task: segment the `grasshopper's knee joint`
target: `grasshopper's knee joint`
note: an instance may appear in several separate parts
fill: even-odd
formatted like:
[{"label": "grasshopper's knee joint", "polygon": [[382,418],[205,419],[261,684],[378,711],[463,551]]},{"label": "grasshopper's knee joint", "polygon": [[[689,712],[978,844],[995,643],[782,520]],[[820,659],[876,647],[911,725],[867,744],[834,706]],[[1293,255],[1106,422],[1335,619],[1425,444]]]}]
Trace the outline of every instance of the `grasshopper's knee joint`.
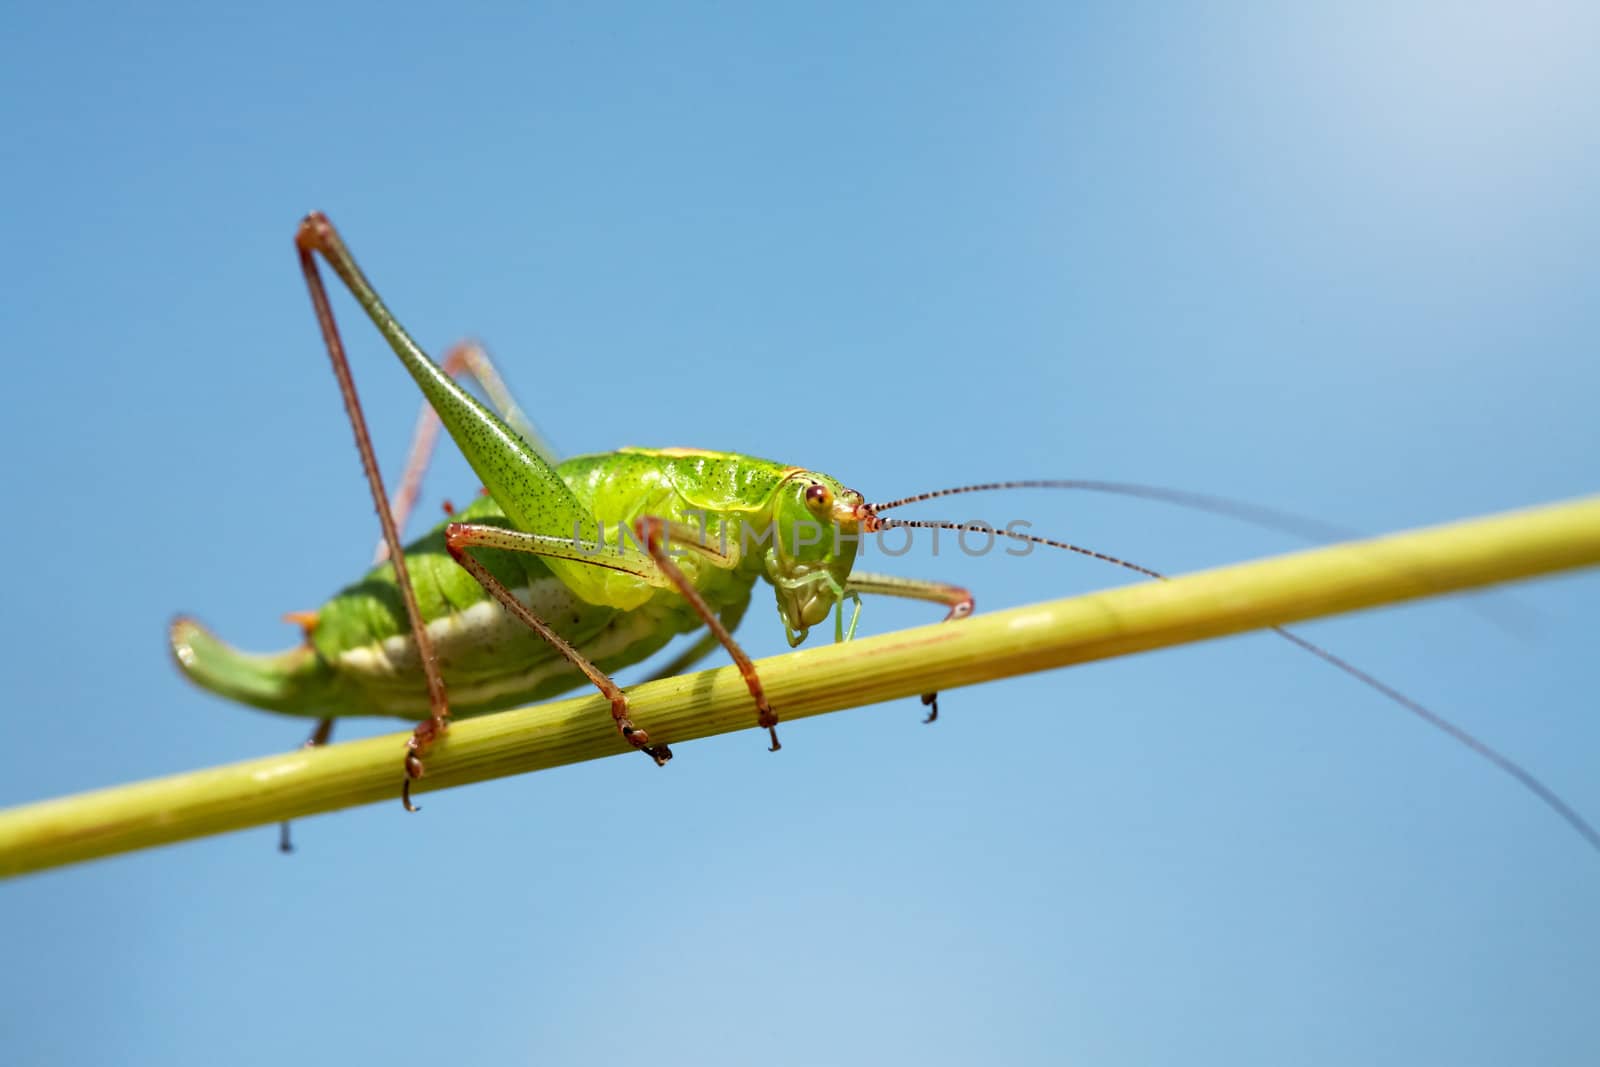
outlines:
[{"label": "grasshopper's knee joint", "polygon": [[317,249],[323,247],[326,237],[333,229],[331,222],[322,211],[311,211],[302,219],[297,230],[296,245],[307,250]]},{"label": "grasshopper's knee joint", "polygon": [[445,546],[447,551],[456,562],[465,565],[462,561],[472,541],[468,525],[461,522],[453,521],[446,524],[444,528]]}]

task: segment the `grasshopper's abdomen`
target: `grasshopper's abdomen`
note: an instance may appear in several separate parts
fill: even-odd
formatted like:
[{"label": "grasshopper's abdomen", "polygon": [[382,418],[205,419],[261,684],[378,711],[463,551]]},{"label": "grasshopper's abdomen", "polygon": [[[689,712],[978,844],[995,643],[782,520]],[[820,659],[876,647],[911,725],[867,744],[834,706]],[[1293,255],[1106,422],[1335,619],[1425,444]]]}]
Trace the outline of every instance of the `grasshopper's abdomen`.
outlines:
[{"label": "grasshopper's abdomen", "polygon": [[[424,719],[430,714],[425,679],[391,566],[386,563],[333,596],[315,614],[305,646],[266,656],[242,652],[220,641],[193,620],[181,619],[172,627],[172,645],[180,667],[196,684],[243,703],[275,712],[314,717],[370,715]],[[536,634],[502,608],[447,554],[442,525],[406,547],[407,563],[455,716],[471,716],[549,697],[583,684],[584,676]],[[586,602],[535,556],[482,548],[474,553],[519,600],[608,674],[644,660],[676,636],[699,624],[688,604],[670,590],[661,590],[638,608],[626,611]],[[485,496],[450,520],[504,525],[505,517],[493,500]]]},{"label": "grasshopper's abdomen", "polygon": [[[426,681],[392,567],[385,563],[333,596],[307,622],[307,643],[283,653],[256,656],[229,647],[191,620],[181,619],[172,627],[172,646],[180,666],[195,683],[234,700],[281,713],[318,717],[373,715],[424,719],[430,715]],[[500,606],[445,550],[444,523],[405,547],[407,566],[444,680],[452,713],[464,717],[550,697],[584,683],[584,676],[544,640]],[[787,468],[745,457],[705,452],[637,450],[571,459],[559,466],[564,479],[604,524],[607,545],[615,545],[619,527],[646,513],[676,518],[685,511],[722,515],[758,513]],[[476,547],[472,554],[528,608],[607,674],[644,660],[676,636],[702,625],[689,604],[672,588],[647,589],[638,605],[624,610],[588,599],[535,555]],[[698,586],[713,610],[743,609],[758,572],[701,568]],[[447,521],[511,526],[493,498],[482,497]]]},{"label": "grasshopper's abdomen", "polygon": [[[530,629],[503,609],[445,551],[443,525],[407,547],[407,561],[423,618],[429,630],[454,714],[464,716],[497,710],[560,693],[585,681],[582,674]],[[348,694],[342,714],[374,714],[426,718],[429,708],[421,664],[406,620],[391,566],[382,566],[329,600],[320,610],[309,641],[318,656],[341,679]],[[534,555],[479,548],[473,553],[522,603],[603,669],[616,669],[646,658],[695,623],[691,611],[674,595],[658,596],[628,613],[586,602]],[[485,496],[451,520],[492,525],[509,525],[496,503]]]}]

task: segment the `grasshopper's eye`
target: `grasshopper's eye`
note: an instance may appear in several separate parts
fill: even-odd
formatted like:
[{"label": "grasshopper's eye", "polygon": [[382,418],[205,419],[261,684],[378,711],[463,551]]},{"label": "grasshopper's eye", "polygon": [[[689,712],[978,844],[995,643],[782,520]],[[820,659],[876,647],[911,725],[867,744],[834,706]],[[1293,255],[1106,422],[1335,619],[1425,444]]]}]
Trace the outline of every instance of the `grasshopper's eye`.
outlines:
[{"label": "grasshopper's eye", "polygon": [[812,483],[806,490],[804,495],[807,506],[813,513],[821,515],[830,512],[833,504],[833,495],[826,485],[818,483]]}]

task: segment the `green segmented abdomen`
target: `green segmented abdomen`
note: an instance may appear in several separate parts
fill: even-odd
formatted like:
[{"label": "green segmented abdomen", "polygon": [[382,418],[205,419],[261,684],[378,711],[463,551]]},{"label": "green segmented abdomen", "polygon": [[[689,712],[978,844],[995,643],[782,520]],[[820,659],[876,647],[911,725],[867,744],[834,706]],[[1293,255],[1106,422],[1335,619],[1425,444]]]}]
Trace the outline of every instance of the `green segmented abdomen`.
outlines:
[{"label": "green segmented abdomen", "polygon": [[[548,697],[582,684],[585,677],[538,635],[501,607],[445,550],[442,526],[407,548],[407,560],[423,617],[433,641],[453,714],[467,716]],[[393,567],[384,565],[335,596],[320,609],[311,645],[341,681],[343,714],[371,714],[426,718],[429,713],[425,680],[394,580]],[[699,625],[688,605],[669,590],[627,613],[585,602],[553,574],[537,556],[494,550],[475,550],[475,556],[535,614],[604,670],[617,669],[648,657],[674,637]],[[509,526],[492,499],[482,498],[452,520]]]},{"label": "green segmented abdomen", "polygon": [[[489,598],[474,605],[427,622],[454,715],[469,716],[549,697],[586,683],[585,676],[540,637]],[[576,598],[557,578],[550,576],[514,591],[515,596],[603,670],[616,670],[649,657],[677,634],[697,627],[698,619],[684,613],[685,603],[664,597],[628,613],[589,605]],[[425,719],[430,711],[414,639],[406,632],[342,650],[327,661],[373,713]]]},{"label": "green segmented abdomen", "polygon": [[[172,650],[181,669],[197,684],[235,700],[274,712],[311,717],[374,715],[428,718],[427,686],[391,566],[383,564],[334,596],[318,610],[307,644],[284,652],[264,655],[242,652],[222,642],[193,619],[177,619],[171,631]],[[445,551],[443,522],[404,550],[421,614],[433,639],[452,712],[460,716],[489,712],[548,697],[585,684],[585,677],[540,637],[507,612]],[[719,470],[741,458],[717,453],[639,451],[573,458],[557,468],[580,499],[606,524],[606,545],[615,546],[618,526],[645,512],[675,517],[687,508],[746,516],[763,483],[784,473],[771,464],[752,460],[761,478],[707,477],[707,463]],[[474,555],[506,588],[608,675],[647,658],[677,636],[703,625],[675,589],[646,589],[643,601],[627,611],[583,599],[534,554],[475,548]],[[754,559],[735,571],[683,563],[713,611],[742,614],[759,571]],[[485,495],[449,520],[511,527],[499,504]],[[704,500],[705,480],[716,487]]]}]

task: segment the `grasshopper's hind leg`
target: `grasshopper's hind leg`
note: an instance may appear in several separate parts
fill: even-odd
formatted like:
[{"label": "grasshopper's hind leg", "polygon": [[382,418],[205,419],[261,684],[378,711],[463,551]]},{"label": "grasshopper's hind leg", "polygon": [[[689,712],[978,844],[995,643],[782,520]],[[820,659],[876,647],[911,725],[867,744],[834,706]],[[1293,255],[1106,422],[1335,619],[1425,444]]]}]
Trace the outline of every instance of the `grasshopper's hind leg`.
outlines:
[{"label": "grasshopper's hind leg", "polygon": [[[441,423],[431,406],[424,400],[417,420],[401,477],[390,497],[390,508],[396,530],[403,534],[421,491],[422,484],[436,449]],[[442,363],[445,372],[456,377],[470,377],[480,385],[508,420],[516,419],[515,424],[526,440],[543,445],[543,440],[517,406],[485,350],[477,342],[465,341],[451,347]],[[308,748],[327,745],[333,732],[334,719],[323,718],[301,747]],[[316,621],[316,613],[294,612],[285,617],[290,621],[297,622],[305,629],[308,639]],[[294,851],[289,820],[280,823],[279,851],[286,854]],[[389,544],[380,536],[374,551],[373,566],[381,564],[389,558]]]},{"label": "grasshopper's hind leg", "polygon": [[[852,573],[847,586],[848,591],[872,595],[885,595],[942,604],[949,609],[943,621],[957,620],[971,615],[975,608],[975,601],[971,592],[965,588],[946,583],[862,572]],[[921,695],[921,701],[929,710],[923,722],[932,723],[938,719],[937,691]]]},{"label": "grasshopper's hind leg", "polygon": [[363,467],[382,528],[384,541],[394,568],[398,587],[424,672],[429,696],[430,718],[417,726],[407,746],[403,764],[402,801],[408,812],[417,810],[410,800],[410,782],[424,773],[421,758],[448,727],[449,711],[446,693],[429,634],[422,620],[401,545],[397,525],[387,497],[349,365],[315,257],[343,251],[329,245],[316,217],[308,217],[297,233],[296,244],[301,268],[351,425]]},{"label": "grasshopper's hind leg", "polygon": [[[445,373],[457,379],[469,379],[478,385],[502,419],[535,451],[553,465],[557,460],[555,451],[532,423],[509,390],[483,346],[478,341],[460,341],[448,350],[440,365]],[[420,494],[423,480],[436,450],[442,423],[432,405],[425,400],[421,403],[403,473],[391,496],[396,527],[403,533]],[[388,544],[380,538],[375,553],[375,565],[388,559]]]},{"label": "grasshopper's hind leg", "polygon": [[357,439],[412,634],[427,679],[431,717],[415,730],[407,750],[402,798],[409,809],[410,780],[422,774],[421,756],[448,725],[448,703],[432,644],[424,627],[367,434],[342,346],[316,261],[319,255],[340,278],[423,393],[477,475],[516,525],[575,531],[596,528],[595,517],[533,446],[433,363],[386,308],[327,217],[315,212],[303,219],[296,238],[302,268]]}]

